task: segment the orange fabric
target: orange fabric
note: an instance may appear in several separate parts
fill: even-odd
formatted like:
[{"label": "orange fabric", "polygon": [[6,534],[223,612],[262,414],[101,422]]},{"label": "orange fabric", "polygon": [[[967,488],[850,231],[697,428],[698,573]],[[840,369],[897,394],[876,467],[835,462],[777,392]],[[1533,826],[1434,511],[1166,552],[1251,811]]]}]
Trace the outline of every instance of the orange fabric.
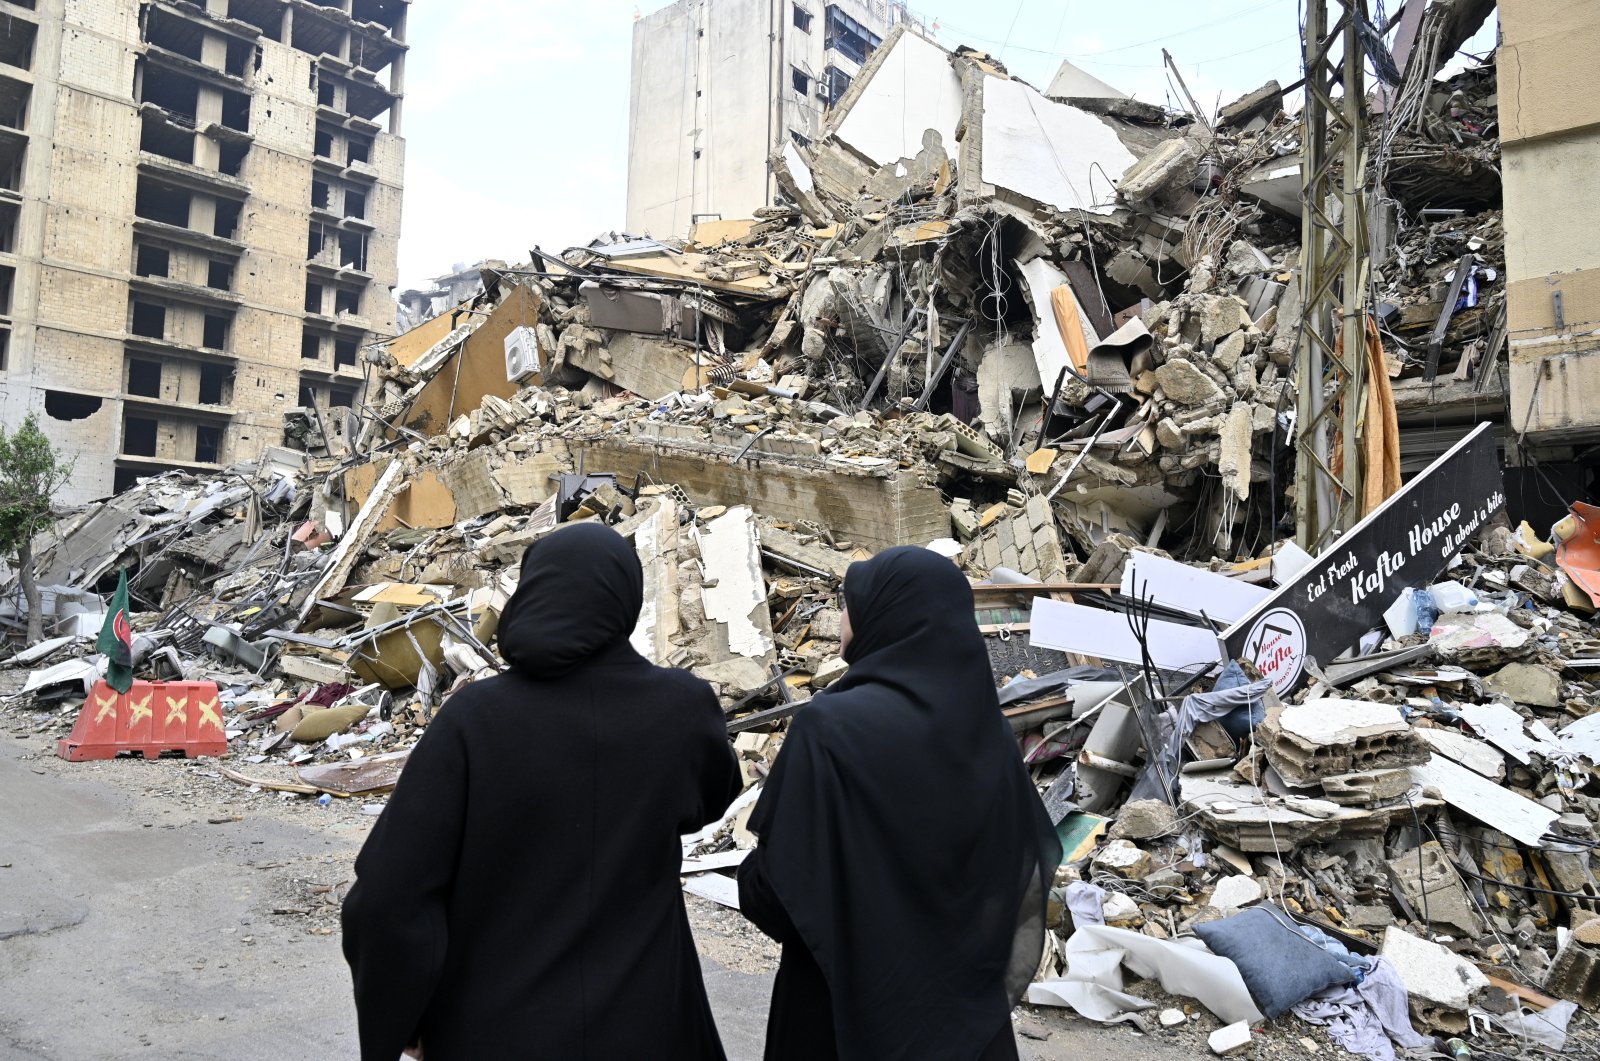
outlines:
[{"label": "orange fabric", "polygon": [[[1359,440],[1362,456],[1363,493],[1360,509],[1362,518],[1374,511],[1401,488],[1399,427],[1398,416],[1381,340],[1374,321],[1369,317],[1366,321],[1366,352],[1367,366],[1364,409]],[[1331,470],[1336,477],[1343,475],[1343,445],[1342,438],[1336,440],[1331,457]],[[1336,349],[1343,358],[1342,335],[1337,342]]]},{"label": "orange fabric", "polygon": [[1078,304],[1069,285],[1061,285],[1052,290],[1051,301],[1058,329],[1073,365],[1080,376],[1087,372],[1088,343],[1083,331]]}]

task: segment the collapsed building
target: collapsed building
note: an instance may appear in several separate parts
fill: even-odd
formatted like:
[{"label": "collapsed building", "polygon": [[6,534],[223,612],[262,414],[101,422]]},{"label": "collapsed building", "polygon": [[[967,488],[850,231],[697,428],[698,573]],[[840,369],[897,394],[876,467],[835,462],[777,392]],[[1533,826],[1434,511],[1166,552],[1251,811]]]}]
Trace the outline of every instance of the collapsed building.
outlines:
[{"label": "collapsed building", "polygon": [[[1600,514],[1575,491],[1541,507],[1506,474],[1507,304],[1494,66],[1440,80],[1424,57],[1386,99],[1399,124],[1379,124],[1368,355],[1374,370],[1364,443],[1385,470],[1367,520],[1316,558],[1295,547],[1295,369],[1302,315],[1301,123],[1271,84],[1214,115],[1174,114],[1116,95],[1050,96],[1009,75],[992,55],[940,46],[902,26],[866,62],[810,144],[787,143],[771,162],[789,201],[748,219],[700,222],[686,241],[618,237],[481,273],[482,292],[368,353],[366,398],[349,417],[308,406],[285,414],[285,443],[216,477],[170,472],[64,518],[34,546],[54,636],[9,658],[28,673],[19,706],[76,708],[100,674],[87,649],[119,571],[128,572],[143,676],[218,684],[235,779],[270,790],[369,797],[392,787],[416,738],[453,689],[498,667],[493,630],[526,546],[570,520],[603,520],[634,541],[646,574],[646,605],[632,642],[654,662],[691,669],[719,689],[749,786],[722,821],[685,840],[686,889],[736,904],[730,870],[753,841],[744,824],[792,714],[840,675],[841,582],[851,561],[905,543],[941,550],[969,574],[1005,710],[1067,852],[1052,897],[1052,936],[1029,1001],[1156,1029],[1153,1002],[1123,982],[1122,967],[1202,1004],[1219,1053],[1280,1012],[1346,1031],[1379,1020],[1359,984],[1399,985],[1411,1005],[1404,1030],[1527,1048],[1593,1045],[1600,992],[1600,892],[1590,861],[1600,841],[1600,635]],[[1337,614],[1316,613],[1307,584],[1357,578],[1370,550],[1375,571]],[[1462,35],[1443,4],[1422,20],[1423,41]]]}]

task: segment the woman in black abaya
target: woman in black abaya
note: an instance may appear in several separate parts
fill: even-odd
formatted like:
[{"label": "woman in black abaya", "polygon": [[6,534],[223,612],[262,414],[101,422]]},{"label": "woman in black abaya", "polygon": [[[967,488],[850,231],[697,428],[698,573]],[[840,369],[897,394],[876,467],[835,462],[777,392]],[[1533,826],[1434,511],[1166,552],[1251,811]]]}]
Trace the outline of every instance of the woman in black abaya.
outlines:
[{"label": "woman in black abaya", "polygon": [[784,946],[767,1029],[766,1061],[996,1061],[1018,1057],[1009,1017],[1041,959],[1047,892],[1062,851],[1000,710],[968,583],[950,562],[925,549],[899,548],[850,567],[844,585],[846,611],[845,676],[797,713],[749,824],[760,839],[739,873],[741,907],[749,919]]},{"label": "woman in black abaya", "polygon": [[343,906],[344,951],[353,973],[363,1061],[392,1061],[418,1042],[428,1061],[561,1061],[624,1058],[718,1061],[724,1057],[705,993],[680,889],[680,836],[717,819],[741,787],[718,701],[707,684],[681,671],[654,668],[628,644],[642,604],[642,570],[632,547],[608,528],[582,524],[557,531],[528,549],[518,589],[503,612],[498,638],[510,672],[466,686],[447,701],[408,760],[399,785],[356,861],[357,880]]}]

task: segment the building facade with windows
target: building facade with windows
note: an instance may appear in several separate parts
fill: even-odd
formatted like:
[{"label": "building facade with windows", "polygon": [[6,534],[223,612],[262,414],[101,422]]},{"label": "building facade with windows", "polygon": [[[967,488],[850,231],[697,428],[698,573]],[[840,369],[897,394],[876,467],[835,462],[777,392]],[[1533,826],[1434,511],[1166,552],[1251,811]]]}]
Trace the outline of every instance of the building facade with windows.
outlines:
[{"label": "building facade with windows", "polygon": [[103,497],[143,476],[174,468],[214,469],[283,442],[283,413],[296,405],[349,406],[362,387],[362,348],[392,333],[404,156],[400,130],[409,0],[0,0],[0,418],[12,426],[34,411],[47,434],[77,462],[68,501]]},{"label": "building facade with windows", "polygon": [[904,5],[894,0],[682,0],[635,22],[632,53],[627,220],[628,232],[660,238],[683,237],[698,218],[748,218],[758,208],[773,204],[777,189],[768,162],[773,151],[791,138],[806,143],[819,133],[827,108],[841,96],[892,25],[911,19]]}]

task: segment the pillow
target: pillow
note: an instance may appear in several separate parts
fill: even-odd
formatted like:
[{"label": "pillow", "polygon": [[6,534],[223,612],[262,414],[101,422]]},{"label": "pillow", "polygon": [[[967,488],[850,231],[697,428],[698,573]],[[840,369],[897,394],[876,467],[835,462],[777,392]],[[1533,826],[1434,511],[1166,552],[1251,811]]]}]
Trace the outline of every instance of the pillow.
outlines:
[{"label": "pillow", "polygon": [[1214,953],[1234,961],[1254,1001],[1268,1019],[1275,1019],[1296,1004],[1331,987],[1346,985],[1356,980],[1356,972],[1289,926],[1288,916],[1274,906],[1265,903],[1232,917],[1194,926],[1194,931]]}]

